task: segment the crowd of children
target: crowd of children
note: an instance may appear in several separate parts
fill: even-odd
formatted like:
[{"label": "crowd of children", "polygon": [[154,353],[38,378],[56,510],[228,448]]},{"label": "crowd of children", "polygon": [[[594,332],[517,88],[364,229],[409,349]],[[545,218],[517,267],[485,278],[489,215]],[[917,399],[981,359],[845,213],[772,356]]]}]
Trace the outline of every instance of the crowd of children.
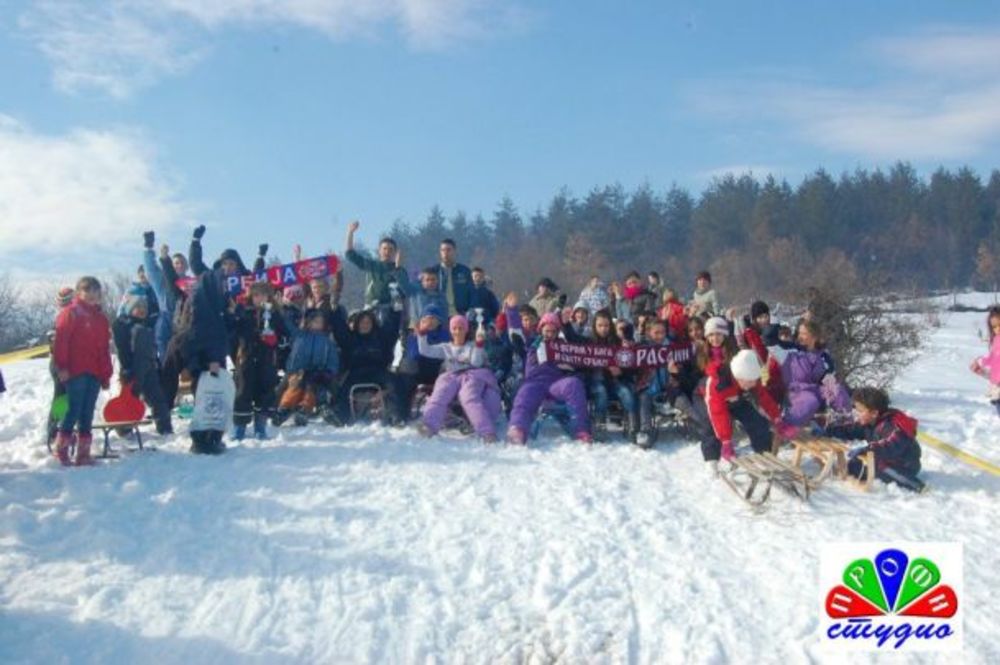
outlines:
[{"label": "crowd of children", "polygon": [[[234,249],[226,249],[210,267],[203,261],[204,226],[196,228],[187,255],[171,253],[165,244],[156,255],[154,233],[144,233],[143,262],[135,284],[125,294],[112,325],[103,314],[101,284],[90,276],[80,280],[72,296],[62,290],[51,359],[56,391],[68,394],[69,410],[53,430],[55,455],[66,465],[75,442],[76,464],[88,464],[94,406],[99,390],[112,381],[111,340],[117,348],[119,379],[149,404],[159,433],[172,432],[171,413],[181,384],[189,381],[197,397],[199,377],[232,368],[236,386],[231,427],[234,438],[263,437],[292,418],[299,425],[315,415],[334,425],[349,424],[356,414],[352,400],[360,389],[376,392],[384,422],[402,426],[418,418],[418,431],[431,437],[442,429],[450,413],[464,414],[470,429],[483,441],[496,441],[502,415],[507,413],[506,441],[524,445],[531,437],[540,413],[562,410],[565,429],[582,443],[605,439],[612,406],[620,416],[625,435],[642,448],[654,445],[656,409],[666,406],[682,415],[714,474],[720,461],[734,458],[734,420],[740,424],[754,451],[771,450],[775,440],[792,439],[803,427],[828,436],[867,440],[879,478],[919,489],[920,452],[914,419],[890,408],[885,392],[861,386],[850,393],[838,377],[819,322],[807,311],[793,330],[777,325],[766,302],[753,302],[746,312],[722,309],[708,272],[701,272],[686,303],[654,273],[630,272],[620,284],[593,275],[572,306],[551,278],[542,278],[528,304],[510,292],[501,300],[492,292],[483,269],[461,265],[452,239],[441,241],[438,262],[411,281],[394,240],[382,238],[375,258],[358,252],[353,245],[358,222],[349,225],[345,257],[365,273],[365,307],[349,314],[340,302],[342,272],[279,289],[267,281],[252,281],[244,291],[231,291],[231,279],[264,271],[267,245],[261,245],[251,272]],[[548,352],[558,340],[571,344],[656,351],[665,360],[649,366],[575,366]],[[993,402],[1000,414],[1000,311],[989,313],[990,353],[972,366],[991,381]],[[192,434],[192,452],[213,454],[224,451],[221,432]],[[431,392],[422,405],[413,403],[422,384]]]}]

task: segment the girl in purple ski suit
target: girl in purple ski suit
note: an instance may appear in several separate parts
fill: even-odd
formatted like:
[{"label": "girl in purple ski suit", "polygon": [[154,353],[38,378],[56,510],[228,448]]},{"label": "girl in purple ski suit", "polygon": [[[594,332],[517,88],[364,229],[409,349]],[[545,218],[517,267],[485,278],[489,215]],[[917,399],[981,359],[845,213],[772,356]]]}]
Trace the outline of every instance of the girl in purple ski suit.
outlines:
[{"label": "girl in purple ski suit", "polygon": [[488,442],[496,442],[496,423],[501,411],[500,390],[495,377],[486,365],[485,334],[481,329],[473,342],[467,341],[469,325],[464,315],[455,315],[448,321],[452,341],[438,344],[429,344],[422,322],[418,332],[418,349],[421,356],[443,360],[442,371],[435,382],[433,391],[423,410],[421,431],[430,437],[440,430],[449,407],[457,396],[462,408],[478,436]]},{"label": "girl in purple ski suit", "polygon": [[557,314],[551,312],[542,316],[539,328],[541,335],[530,343],[526,357],[524,380],[515,397],[510,416],[510,425],[507,436],[511,443],[524,444],[530,427],[545,399],[549,398],[565,403],[570,411],[576,439],[588,443],[592,441],[585,387],[579,376],[566,372],[553,361],[539,359],[539,351],[544,342],[556,340],[563,324]]},{"label": "girl in purple ski suit", "polygon": [[798,335],[798,345],[790,349],[782,363],[782,378],[787,390],[784,420],[791,425],[800,426],[809,422],[815,414],[825,407],[840,413],[849,413],[851,409],[850,395],[842,383],[838,381],[834,373],[834,363],[828,352],[823,348],[821,330],[814,321],[803,321],[800,325]]}]

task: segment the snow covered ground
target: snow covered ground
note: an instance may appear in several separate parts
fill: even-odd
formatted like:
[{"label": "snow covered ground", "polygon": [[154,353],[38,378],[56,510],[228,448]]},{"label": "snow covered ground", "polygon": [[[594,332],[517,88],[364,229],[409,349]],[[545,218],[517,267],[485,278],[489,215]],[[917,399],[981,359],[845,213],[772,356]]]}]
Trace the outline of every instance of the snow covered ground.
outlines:
[{"label": "snow covered ground", "polygon": [[[847,487],[825,486],[807,505],[777,494],[768,512],[755,516],[720,483],[707,477],[695,443],[662,443],[650,453],[622,444],[582,446],[557,437],[528,449],[481,445],[456,439],[422,440],[410,431],[284,427],[273,441],[237,446],[218,459],[187,455],[185,436],[155,442],[160,451],[133,455],[92,469],[61,469],[45,455],[39,434],[51,391],[44,360],[3,366],[9,392],[0,399],[0,663],[63,663],[522,662],[613,663],[844,662],[817,648],[819,545],[832,541],[961,541],[965,547],[965,663],[999,663],[996,563],[1000,545],[994,513],[1000,480],[925,447],[924,477],[934,489],[918,497],[880,484],[867,496]],[[995,463],[1000,462],[1000,421],[983,396],[986,384],[968,371],[970,359],[986,350],[975,331],[983,328],[983,314],[946,314],[928,352],[900,379],[894,401],[919,417],[924,430]]]}]

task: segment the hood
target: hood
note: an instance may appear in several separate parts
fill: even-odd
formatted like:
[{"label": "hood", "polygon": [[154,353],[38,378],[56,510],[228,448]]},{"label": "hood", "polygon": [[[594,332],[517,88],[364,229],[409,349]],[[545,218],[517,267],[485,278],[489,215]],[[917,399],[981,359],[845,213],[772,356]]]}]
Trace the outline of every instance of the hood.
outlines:
[{"label": "hood", "polygon": [[439,304],[435,303],[428,303],[423,309],[420,316],[432,316],[438,319],[443,324],[447,321],[447,314]]},{"label": "hood", "polygon": [[886,414],[891,420],[891,422],[905,433],[912,438],[916,438],[918,424],[918,420],[901,411],[894,409],[889,409]]},{"label": "hood", "polygon": [[229,248],[223,251],[218,259],[214,262],[213,267],[214,270],[219,270],[223,261],[226,260],[232,260],[236,262],[238,266],[238,270],[239,274],[244,274],[249,273],[238,252],[234,249]]}]

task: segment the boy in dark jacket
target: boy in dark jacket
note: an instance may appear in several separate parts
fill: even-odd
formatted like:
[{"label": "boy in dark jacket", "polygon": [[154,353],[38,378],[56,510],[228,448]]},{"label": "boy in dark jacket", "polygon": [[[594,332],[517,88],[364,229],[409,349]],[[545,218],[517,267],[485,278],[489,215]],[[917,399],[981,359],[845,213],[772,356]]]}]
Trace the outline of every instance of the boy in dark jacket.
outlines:
[{"label": "boy in dark jacket", "polygon": [[496,295],[490,290],[486,282],[486,278],[485,271],[480,267],[474,267],[471,272],[472,284],[469,300],[469,313],[477,309],[482,309],[486,321],[491,322],[495,320],[500,311],[499,302]]},{"label": "boy in dark jacket", "polygon": [[304,319],[305,328],[292,330],[293,340],[286,368],[288,386],[281,398],[278,410],[272,420],[276,426],[285,421],[295,409],[300,409],[301,416],[297,415],[297,422],[303,424],[305,420],[315,409],[318,403],[322,403],[321,411],[326,419],[330,419],[332,415],[329,411],[329,394],[339,367],[338,351],[327,330],[327,318],[321,309],[311,309],[306,312]]},{"label": "boy in dark jacket", "polygon": [[276,364],[276,348],[281,338],[291,335],[275,305],[275,294],[273,286],[266,282],[256,282],[249,289],[249,306],[239,308],[236,320],[236,392],[233,415],[235,427],[235,437],[238,441],[244,438],[247,426],[252,420],[255,438],[266,439],[266,422],[272,415],[278,378]]},{"label": "boy in dark jacket", "polygon": [[119,361],[119,377],[123,386],[131,384],[134,393],[145,401],[152,409],[157,433],[163,435],[173,433],[170,410],[167,406],[160,382],[154,333],[146,323],[148,306],[146,298],[134,293],[127,295],[123,304],[126,314],[117,317],[112,327],[113,336]]},{"label": "boy in dark jacket", "polygon": [[919,492],[926,486],[917,476],[921,469],[921,450],[917,440],[917,420],[901,411],[890,408],[888,394],[883,390],[872,387],[862,387],[854,390],[851,395],[854,411],[853,422],[845,424],[830,424],[822,430],[823,435],[846,440],[865,440],[869,445],[853,454],[848,466],[848,472],[862,480],[866,479],[865,469],[857,455],[867,452],[873,452],[876,477],[884,482],[897,484],[909,490]]}]

